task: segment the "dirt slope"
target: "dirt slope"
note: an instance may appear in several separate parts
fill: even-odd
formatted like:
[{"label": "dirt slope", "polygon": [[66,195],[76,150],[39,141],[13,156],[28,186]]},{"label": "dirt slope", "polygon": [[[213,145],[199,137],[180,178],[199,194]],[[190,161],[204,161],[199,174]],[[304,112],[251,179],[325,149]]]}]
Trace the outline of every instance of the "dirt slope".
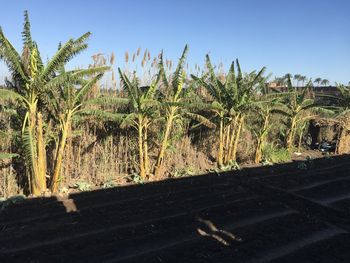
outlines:
[{"label": "dirt slope", "polygon": [[0,212],[0,262],[285,262],[350,262],[350,157],[344,156],[303,163],[295,163],[270,167],[253,168],[218,175],[214,174],[166,181],[144,185],[123,187],[71,195],[68,200],[59,200],[55,198],[27,200],[19,204],[13,205]]}]

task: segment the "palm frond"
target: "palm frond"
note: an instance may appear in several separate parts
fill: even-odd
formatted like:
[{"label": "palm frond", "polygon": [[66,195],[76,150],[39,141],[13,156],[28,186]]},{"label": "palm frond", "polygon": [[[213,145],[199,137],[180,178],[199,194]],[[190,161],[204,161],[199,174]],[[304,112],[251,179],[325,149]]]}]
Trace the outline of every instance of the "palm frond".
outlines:
[{"label": "palm frond", "polygon": [[211,120],[207,118],[202,115],[194,113],[187,112],[186,111],[185,116],[196,121],[201,125],[203,125],[209,128],[215,129],[216,127],[216,126]]},{"label": "palm frond", "polygon": [[23,96],[16,92],[12,90],[0,88],[0,102],[3,101],[12,101],[12,102],[17,100],[21,102],[28,102]]},{"label": "palm frond", "polygon": [[81,115],[89,117],[93,117],[94,119],[98,119],[104,121],[122,122],[123,120],[126,116],[126,114],[114,113],[109,112],[101,110],[93,109],[86,109],[78,111],[78,114]]},{"label": "palm frond", "polygon": [[67,57],[69,57],[73,47],[74,43],[73,39],[70,39],[70,40],[66,42],[67,43],[63,45],[50,60],[44,69],[41,75],[41,79],[48,80],[51,75],[55,73],[55,71],[59,69],[60,66],[66,62]]},{"label": "palm frond", "polygon": [[1,153],[0,151],[0,160],[2,160],[11,159],[19,156],[18,154],[12,153]]},{"label": "palm frond", "polygon": [[28,13],[28,12],[26,9],[24,12],[24,25],[22,33],[23,45],[29,48],[29,50],[32,50],[33,46],[33,43],[31,35],[30,24]]},{"label": "palm frond", "polygon": [[16,78],[20,78],[21,82],[27,82],[28,78],[23,69],[21,62],[21,57],[12,45],[7,39],[3,33],[3,32],[0,26],[0,59],[4,60],[11,72],[15,77]]},{"label": "palm frond", "polygon": [[24,152],[24,156],[28,167],[33,175],[35,172],[35,163],[36,157],[35,146],[35,142],[32,134],[29,127],[25,127],[25,128],[22,135],[22,140],[23,144],[22,144]]},{"label": "palm frond", "polygon": [[92,99],[85,101],[85,104],[88,105],[96,105],[111,106],[115,106],[126,105],[130,103],[130,99],[126,98],[115,97],[109,96],[102,96],[104,97],[100,97]]},{"label": "palm frond", "polygon": [[98,81],[103,77],[103,73],[101,73],[99,74],[88,82],[86,85],[82,87],[78,90],[76,95],[73,101],[73,105],[75,105],[79,103],[82,103],[82,101],[85,97],[87,94],[91,89],[97,82]]},{"label": "palm frond", "polygon": [[172,82],[172,86],[174,90],[174,94],[177,94],[179,91],[179,87],[182,86],[182,85],[184,81],[184,68],[188,51],[188,46],[186,45],[179,60],[177,67],[174,73]]},{"label": "palm frond", "polygon": [[164,66],[163,57],[163,50],[160,54],[160,59],[158,64],[159,72],[158,74],[163,83],[163,84],[167,90],[169,87],[169,82],[168,82]]}]

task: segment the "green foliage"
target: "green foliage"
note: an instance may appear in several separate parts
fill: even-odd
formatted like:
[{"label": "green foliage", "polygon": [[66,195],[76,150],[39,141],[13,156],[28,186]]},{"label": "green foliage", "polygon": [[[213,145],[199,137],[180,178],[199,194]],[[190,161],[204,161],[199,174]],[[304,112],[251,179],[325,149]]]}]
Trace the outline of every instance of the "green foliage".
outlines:
[{"label": "green foliage", "polygon": [[138,184],[143,184],[144,182],[143,178],[139,175],[141,174],[134,173],[130,175],[130,178],[133,183]]},{"label": "green foliage", "polygon": [[19,156],[18,154],[12,153],[0,153],[0,160],[3,160],[15,158]]},{"label": "green foliage", "polygon": [[174,174],[174,176],[175,178],[194,175],[196,174],[196,169],[190,166],[180,169],[177,169]]},{"label": "green foliage", "polygon": [[268,143],[263,149],[263,158],[265,162],[274,163],[282,163],[291,161],[291,155],[287,148],[280,148],[276,147],[273,143]]},{"label": "green foliage", "polygon": [[80,181],[76,183],[75,183],[73,187],[74,188],[79,190],[80,191],[89,191],[91,189],[91,185],[88,183],[84,181]]}]

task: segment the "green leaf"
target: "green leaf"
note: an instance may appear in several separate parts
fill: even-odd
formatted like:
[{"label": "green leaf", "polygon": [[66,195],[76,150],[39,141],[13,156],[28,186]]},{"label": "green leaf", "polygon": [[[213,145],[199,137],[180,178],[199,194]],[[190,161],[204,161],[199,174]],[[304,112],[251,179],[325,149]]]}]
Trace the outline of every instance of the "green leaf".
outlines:
[{"label": "green leaf", "polygon": [[18,157],[20,155],[13,153],[1,153],[0,151],[0,160],[10,159]]}]

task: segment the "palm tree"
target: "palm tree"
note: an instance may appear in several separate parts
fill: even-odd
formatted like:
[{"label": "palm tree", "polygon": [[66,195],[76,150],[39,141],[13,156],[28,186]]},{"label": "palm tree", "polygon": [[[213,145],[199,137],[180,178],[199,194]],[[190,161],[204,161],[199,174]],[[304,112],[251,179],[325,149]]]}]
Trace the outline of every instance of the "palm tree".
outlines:
[{"label": "palm tree", "polygon": [[322,81],[322,79],[318,77],[318,78],[315,79],[314,82],[315,83],[318,85],[320,85],[320,84]]},{"label": "palm tree", "polygon": [[304,84],[307,78],[306,76],[300,76],[299,80],[302,82],[302,87],[304,87]]},{"label": "palm tree", "polygon": [[230,69],[223,83],[215,73],[209,57],[207,54],[206,59],[206,65],[208,70],[208,74],[201,78],[197,78],[196,76],[192,76],[193,79],[207,90],[212,98],[212,110],[215,115],[211,118],[219,128],[219,143],[217,160],[219,167],[229,164],[231,162],[236,160],[236,154],[242,128],[245,122],[246,115],[252,107],[254,103],[254,89],[256,85],[260,80],[266,68],[262,68],[257,74],[253,72],[245,77],[243,75],[238,61],[236,59],[237,77],[235,71],[234,62],[232,62]]},{"label": "palm tree", "polygon": [[[265,89],[261,89],[261,94],[258,98],[257,102],[253,105],[252,112],[253,114],[258,116],[258,128],[253,131],[257,139],[257,144],[255,152],[255,163],[260,163],[263,157],[263,150],[267,144],[268,134],[273,125],[270,122],[275,106],[283,97],[281,92],[276,91],[271,93],[267,93]],[[287,79],[290,78],[287,74]]]},{"label": "palm tree", "polygon": [[341,154],[348,151],[345,139],[347,135],[347,128],[349,120],[350,104],[350,87],[346,87],[346,86],[338,83],[337,88],[340,94],[336,96],[330,95],[321,96],[326,98],[331,99],[331,106],[323,106],[324,110],[331,114],[334,118],[338,120],[339,124],[338,129],[338,135],[336,149],[337,154]]},{"label": "palm tree", "polygon": [[300,79],[302,76],[299,74],[295,74],[294,76],[294,80],[298,81],[297,82],[297,87],[299,87],[299,83]]},{"label": "palm tree", "polygon": [[46,115],[45,106],[50,98],[47,94],[56,94],[56,90],[62,85],[72,84],[78,84],[78,82],[87,72],[83,70],[76,70],[65,72],[60,75],[60,69],[74,57],[87,47],[86,41],[90,35],[89,32],[76,39],[71,39],[58,49],[55,55],[44,65],[41,58],[36,42],[32,40],[31,35],[29,18],[26,10],[24,14],[25,19],[24,28],[22,33],[23,41],[23,49],[22,56],[18,53],[5,36],[0,28],[0,57],[7,65],[12,76],[12,81],[8,83],[8,88],[0,90],[0,96],[13,99],[20,102],[21,107],[17,109],[22,121],[22,139],[24,156],[31,193],[34,195],[39,195],[46,190],[46,157],[45,142],[43,124]]},{"label": "palm tree", "polygon": [[324,78],[321,82],[321,85],[326,86],[330,85],[329,84],[329,80],[325,79]]},{"label": "palm tree", "polygon": [[139,166],[140,176],[144,181],[149,172],[150,172],[148,150],[148,130],[151,124],[155,121],[159,106],[157,99],[157,91],[159,80],[159,74],[157,77],[151,84],[150,86],[146,86],[140,87],[138,78],[134,75],[131,82],[126,75],[118,68],[121,80],[123,84],[124,89],[127,91],[130,108],[131,113],[127,115],[123,122],[131,123],[131,126],[137,131],[138,135]]},{"label": "palm tree", "polygon": [[[60,180],[60,175],[63,157],[67,139],[72,135],[72,125],[74,122],[76,115],[83,111],[86,105],[86,101],[87,95],[99,79],[101,79],[104,73],[98,73],[96,76],[89,80],[84,81],[84,84],[78,89],[70,84],[63,85],[56,91],[60,92],[54,96],[50,96],[47,106],[50,112],[50,113],[58,124],[58,144],[56,148],[55,158],[53,168],[53,174],[51,178],[50,186],[51,192],[56,192],[58,188],[58,184]],[[101,72],[108,69],[108,67],[98,68]],[[91,71],[96,72],[96,68],[91,70]],[[89,71],[87,70],[84,72],[88,73]]]},{"label": "palm tree", "polygon": [[294,145],[295,138],[296,132],[299,126],[306,120],[312,117],[309,113],[308,110],[315,107],[314,100],[307,97],[309,89],[310,83],[300,91],[293,88],[290,77],[288,80],[288,92],[284,93],[284,98],[281,102],[276,104],[278,107],[272,111],[281,114],[288,118],[286,123],[287,127],[287,131],[286,135],[285,144],[288,150],[291,150]]},{"label": "palm tree", "polygon": [[165,152],[168,146],[168,143],[171,131],[172,130],[174,121],[182,116],[182,111],[183,105],[186,101],[186,96],[190,90],[184,88],[186,75],[184,69],[186,57],[188,50],[188,46],[186,45],[179,60],[177,67],[170,81],[168,79],[166,75],[164,66],[163,61],[163,53],[160,54],[159,70],[159,74],[162,81],[163,86],[162,93],[163,91],[162,104],[162,114],[165,119],[165,126],[163,136],[157,157],[156,163],[154,168],[153,173],[156,178],[159,176],[160,169],[165,155]]}]

